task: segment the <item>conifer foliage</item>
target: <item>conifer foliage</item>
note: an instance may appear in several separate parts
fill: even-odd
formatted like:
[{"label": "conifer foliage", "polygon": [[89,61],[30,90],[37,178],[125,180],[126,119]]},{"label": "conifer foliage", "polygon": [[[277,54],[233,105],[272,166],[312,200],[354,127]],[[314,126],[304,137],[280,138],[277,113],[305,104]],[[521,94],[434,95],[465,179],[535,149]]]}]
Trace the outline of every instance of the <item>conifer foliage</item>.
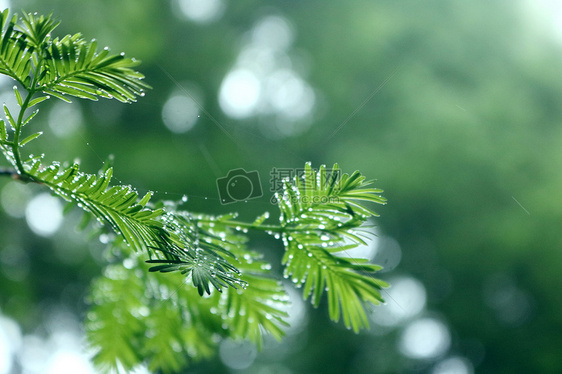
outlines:
[{"label": "conifer foliage", "polygon": [[[15,81],[14,91],[19,107],[19,113],[13,113],[4,105],[5,120],[0,120],[0,150],[10,165],[9,172],[15,179],[40,184],[84,212],[84,226],[91,218],[113,233],[111,245],[113,260],[93,283],[88,301],[92,305],[85,322],[89,341],[96,351],[93,361],[101,370],[130,369],[144,363],[153,372],[176,372],[196,361],[212,357],[220,340],[228,338],[249,340],[260,346],[266,333],[280,340],[284,334],[289,300],[282,282],[271,272],[272,266],[262,259],[262,255],[249,248],[245,233],[249,230],[261,231],[281,240],[286,250],[282,262],[285,278],[289,278],[315,306],[319,306],[323,295],[327,295],[329,315],[334,322],[342,319],[345,326],[356,331],[368,327],[365,306],[382,302],[380,290],[388,285],[372,276],[380,267],[346,255],[346,250],[365,244],[364,230],[367,220],[377,214],[364,203],[385,204],[380,190],[372,187],[359,172],[343,175],[336,164],[331,170],[322,165],[317,171],[306,163],[304,175],[284,182],[283,189],[276,197],[279,209],[279,223],[268,223],[269,214],[264,214],[251,223],[238,221],[236,214],[220,216],[200,215],[182,210],[181,204],[151,201],[152,193],[141,196],[130,186],[112,184],[113,169],[105,164],[100,172],[91,174],[82,171],[78,164],[44,163],[44,156],[25,156],[25,145],[39,137],[43,132],[27,133],[40,103],[52,97],[70,103],[73,98],[95,100],[102,98],[133,102],[149,88],[142,74],[134,70],[140,62],[120,54],[112,55],[107,47],[99,50],[95,40],[87,41],[78,33],[60,38],[51,36],[58,24],[52,17],[26,13],[20,19],[6,10],[0,13],[0,72]],[[185,282],[193,286],[177,287]]]}]

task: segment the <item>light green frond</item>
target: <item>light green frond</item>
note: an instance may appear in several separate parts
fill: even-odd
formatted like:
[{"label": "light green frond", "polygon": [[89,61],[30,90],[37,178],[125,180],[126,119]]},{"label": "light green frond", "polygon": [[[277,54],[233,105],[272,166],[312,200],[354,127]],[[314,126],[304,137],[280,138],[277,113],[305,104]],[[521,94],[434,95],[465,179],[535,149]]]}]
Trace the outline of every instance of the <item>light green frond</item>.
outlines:
[{"label": "light green frond", "polygon": [[93,362],[101,372],[109,372],[120,364],[127,369],[131,369],[143,360],[141,351],[137,348],[141,345],[141,338],[145,331],[145,327],[137,315],[145,304],[141,297],[144,290],[142,280],[120,265],[110,265],[104,270],[105,276],[94,281],[89,299],[92,304],[86,318],[86,325],[89,343],[96,351],[93,358]]},{"label": "light green frond", "polygon": [[97,97],[114,98],[122,102],[135,102],[137,96],[144,96],[144,90],[150,87],[142,81],[143,75],[132,69],[138,65],[139,61],[125,57],[124,54],[112,55],[107,47],[97,52],[97,41],[85,41],[79,33],[72,36],[68,35],[61,39],[56,38],[50,44],[49,48],[45,50],[46,54],[38,85],[42,91],[63,100],[68,101],[68,96],[93,100],[97,100]]},{"label": "light green frond", "polygon": [[52,18],[52,15],[47,16],[28,13],[23,13],[22,22],[23,25],[18,27],[27,37],[29,44],[35,48],[42,48],[49,40],[53,31],[60,23]]},{"label": "light green frond", "polygon": [[169,272],[178,271],[191,277],[191,281],[201,294],[205,293],[214,295],[209,288],[209,284],[222,293],[217,300],[216,313],[223,315],[222,320],[229,325],[230,336],[234,338],[247,339],[261,346],[263,334],[268,333],[278,339],[284,335],[282,327],[286,325],[284,319],[287,315],[285,311],[287,300],[285,291],[279,282],[267,276],[272,266],[262,260],[260,255],[247,249],[246,244],[247,239],[228,224],[236,215],[225,215],[216,217],[204,215],[189,216],[184,212],[174,213],[180,220],[181,227],[189,232],[191,242],[199,243],[194,256],[187,253],[176,263],[172,263],[168,260],[150,260],[149,263],[165,263],[151,268],[151,271]]},{"label": "light green frond", "polygon": [[5,142],[8,140],[8,135],[4,120],[0,120],[0,141]]},{"label": "light green frond", "polygon": [[202,215],[197,217],[198,226],[203,234],[202,242],[227,250],[231,254],[229,258],[240,272],[240,281],[244,282],[244,286],[238,289],[231,287],[221,295],[217,308],[217,312],[222,315],[222,320],[228,324],[230,337],[237,339],[247,339],[261,347],[264,334],[269,334],[279,340],[284,336],[283,327],[288,326],[285,321],[288,298],[280,282],[269,276],[271,265],[262,260],[262,255],[246,248],[247,237],[240,234],[241,227],[232,227],[229,223],[236,218],[237,214],[230,214],[216,217]]},{"label": "light green frond", "polygon": [[376,305],[384,301],[380,293],[381,288],[389,286],[384,282],[374,277],[374,273],[382,268],[380,266],[362,263],[362,259],[342,258],[333,255],[322,247],[320,236],[314,241],[311,236],[315,234],[301,235],[297,234],[290,237],[287,241],[287,250],[283,259],[285,267],[285,276],[291,279],[296,286],[303,289],[303,296],[306,300],[309,296],[314,306],[318,306],[324,292],[328,295],[329,314],[332,320],[337,321],[342,317],[346,327],[351,328],[356,332],[369,326],[368,320],[364,308],[364,303],[367,302]]},{"label": "light green frond", "polygon": [[[221,293],[224,288],[231,287],[236,289],[246,287],[246,282],[240,279],[240,271],[236,266],[236,261],[232,250],[241,245],[240,238],[234,236],[226,237],[221,237],[215,234],[211,229],[200,222],[203,216],[195,217],[186,212],[177,211],[169,212],[162,217],[165,229],[173,235],[175,242],[171,249],[154,248],[162,255],[157,259],[152,259],[146,262],[153,264],[159,264],[150,268],[150,272],[173,272],[177,271],[186,276],[197,289],[200,295],[211,294],[211,286]],[[220,217],[213,220],[219,221]]]},{"label": "light green frond", "polygon": [[0,150],[6,159],[13,165],[16,163],[14,157],[13,152],[11,148],[11,141],[9,138],[9,134],[8,129],[4,120],[0,120]]},{"label": "light green frond", "polygon": [[242,274],[241,279],[247,283],[247,287],[242,290],[229,289],[222,299],[220,305],[224,318],[230,326],[231,337],[239,339],[246,339],[256,344],[261,348],[265,334],[269,334],[279,341],[285,334],[283,330],[288,324],[285,320],[288,315],[286,311],[288,307],[288,297],[280,282],[270,277],[271,264],[263,261],[261,255],[252,251],[239,249],[234,251],[238,256],[239,262],[237,266]]},{"label": "light green frond", "polygon": [[176,373],[189,364],[211,356],[216,353],[217,335],[223,332],[219,315],[212,315],[209,311],[215,300],[201,298],[193,288],[184,286],[180,277],[147,272],[146,265],[135,256],[125,259],[133,262],[139,271],[132,271],[119,263],[108,265],[104,271],[104,275],[93,282],[89,300],[91,307],[86,319],[86,328],[88,341],[94,348],[103,347],[93,356],[93,362],[101,372],[115,371],[121,365],[129,372],[140,363],[146,363],[151,372]]},{"label": "light green frond", "polygon": [[152,248],[156,248],[169,246],[170,239],[162,224],[158,219],[163,211],[159,209],[152,209],[146,206],[151,194],[147,193],[144,198],[140,199],[138,193],[129,186],[110,186],[112,174],[111,167],[102,175],[87,174],[80,171],[79,166],[75,164],[67,168],[63,168],[57,163],[47,166],[42,165],[39,157],[30,160],[24,165],[28,174],[39,182],[47,186],[58,195],[70,202],[76,203],[79,207],[95,216],[101,222],[108,224],[134,251],[144,251],[150,253]]},{"label": "light green frond", "polygon": [[[89,300],[92,306],[86,322],[88,340],[94,347],[104,347],[94,356],[94,362],[100,369],[115,369],[118,361],[129,371],[142,359],[151,371],[174,373],[189,364],[214,355],[221,338],[248,339],[260,344],[264,334],[270,333],[277,338],[282,337],[287,299],[282,287],[276,281],[265,277],[269,266],[245,248],[239,248],[238,252],[246,254],[240,264],[244,278],[251,284],[242,292],[231,287],[224,293],[213,292],[207,297],[200,297],[196,289],[185,284],[185,279],[178,273],[167,274],[146,272],[147,265],[134,254],[107,266],[103,275],[94,282]],[[138,271],[132,271],[122,265],[126,262]],[[123,254],[128,252],[122,248]],[[126,348],[121,350],[124,343]],[[137,352],[141,358],[136,357]]]},{"label": "light green frond", "polygon": [[[226,306],[225,315],[230,327],[232,336],[239,339],[246,339],[256,344],[261,348],[265,334],[269,334],[279,341],[285,334],[283,327],[289,326],[285,319],[287,318],[288,298],[282,286],[279,282],[260,273],[253,273],[245,268],[247,264],[239,265],[243,272],[242,279],[249,283],[247,287],[242,293],[230,288],[224,302]],[[259,266],[269,266],[265,263],[258,262]]]},{"label": "light green frond", "polygon": [[27,87],[31,81],[31,72],[33,59],[36,49],[33,43],[28,40],[28,36],[24,33],[16,28],[17,15],[12,16],[9,20],[9,10],[5,9],[0,15],[0,73],[9,76],[17,81],[23,86]]},{"label": "light green frond", "polygon": [[371,184],[358,172],[351,174],[341,174],[337,164],[329,171],[322,165],[318,171],[312,169],[311,164],[306,164],[302,177],[285,181],[283,194],[277,196],[283,230],[283,239],[286,250],[283,260],[285,277],[291,278],[294,283],[303,289],[304,298],[310,297],[313,304],[318,307],[323,292],[328,294],[329,313],[332,320],[337,321],[342,317],[346,327],[351,328],[356,332],[369,325],[364,309],[365,303],[378,304],[383,301],[379,290],[387,284],[373,277],[379,266],[366,264],[360,259],[344,259],[334,254],[366,243],[363,238],[362,228],[369,217],[377,214],[362,203],[366,202],[383,204],[387,201],[380,194],[383,190],[367,187]]},{"label": "light green frond", "polygon": [[126,58],[123,53],[115,55],[110,53],[107,47],[98,52],[96,40],[86,41],[81,34],[67,35],[61,38],[52,38],[51,33],[60,24],[49,16],[38,16],[34,14],[24,14],[20,25],[16,14],[9,20],[9,12],[7,9],[0,14],[0,73],[10,76],[33,94],[39,91],[69,102],[71,97],[94,100],[100,98],[114,98],[122,102],[136,102],[136,97],[144,95],[144,90],[151,87],[142,81],[144,76],[133,69],[140,63],[134,59]]}]

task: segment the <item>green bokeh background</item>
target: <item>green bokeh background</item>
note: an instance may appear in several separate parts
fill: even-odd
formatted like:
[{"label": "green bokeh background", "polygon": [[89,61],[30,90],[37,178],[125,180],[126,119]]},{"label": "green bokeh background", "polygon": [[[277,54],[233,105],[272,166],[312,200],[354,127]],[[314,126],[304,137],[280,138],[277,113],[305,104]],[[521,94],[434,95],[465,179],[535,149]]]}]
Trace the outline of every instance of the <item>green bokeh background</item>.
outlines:
[{"label": "green bokeh background", "polygon": [[[57,35],[78,32],[143,61],[139,69],[153,89],[132,106],[109,101],[73,103],[81,108],[83,125],[69,137],[55,137],[47,124],[52,101],[43,107],[33,126],[46,131],[39,141],[49,160],[81,159],[84,170],[97,171],[110,153],[115,157],[115,177],[141,191],[154,190],[157,198],[178,199],[187,194],[187,209],[209,213],[236,211],[249,220],[266,210],[276,212],[269,202],[268,179],[271,168],[301,168],[307,160],[316,165],[338,162],[344,171],[359,170],[384,190],[389,202],[376,222],[381,235],[392,237],[401,245],[402,259],[398,267],[384,276],[409,275],[422,282],[427,292],[426,314],[439,316],[451,332],[451,346],[443,356],[430,361],[405,358],[397,348],[403,326],[356,335],[329,321],[325,306],[309,311],[307,328],[272,351],[261,353],[246,372],[313,373],[430,373],[442,358],[457,356],[466,358],[477,373],[562,373],[562,241],[559,228],[562,216],[562,77],[562,34],[555,31],[562,18],[551,10],[536,10],[548,1],[458,1],[454,0],[400,1],[225,1],[224,13],[217,20],[203,24],[180,18],[168,0],[87,1],[69,0],[12,0],[11,9],[52,13],[62,21]],[[66,219],[68,224],[50,239],[33,235],[23,219],[11,217],[0,208],[0,311],[20,323],[24,332],[42,333],[45,314],[61,305],[83,317],[88,284],[101,270],[103,245],[75,232],[72,213]],[[218,91],[256,21],[271,15],[284,17],[293,27],[294,41],[288,52],[298,72],[315,91],[315,107],[302,133],[282,138],[267,132],[273,116],[253,116],[243,119],[228,118],[218,103]],[[196,88],[205,111],[191,131],[174,135],[162,123],[162,106],[179,85]],[[215,179],[238,167],[260,172],[265,197],[226,206],[219,204]],[[259,236],[252,245],[276,260],[283,248]],[[193,367],[196,373],[238,372],[216,360]],[[11,182],[5,177],[0,182],[0,190]],[[42,190],[37,186],[28,186],[34,193]],[[9,83],[2,92],[11,92]]]}]

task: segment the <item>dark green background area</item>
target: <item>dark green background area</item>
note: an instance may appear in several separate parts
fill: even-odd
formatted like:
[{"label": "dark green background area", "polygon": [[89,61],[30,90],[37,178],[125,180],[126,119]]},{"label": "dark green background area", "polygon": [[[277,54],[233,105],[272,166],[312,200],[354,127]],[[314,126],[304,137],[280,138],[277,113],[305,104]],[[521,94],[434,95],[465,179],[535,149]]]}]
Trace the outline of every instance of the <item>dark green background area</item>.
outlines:
[{"label": "dark green background area", "polygon": [[[388,206],[378,207],[380,232],[395,239],[402,247],[402,262],[386,276],[409,274],[422,282],[428,291],[427,310],[446,320],[452,339],[449,354],[469,358],[477,373],[562,373],[562,297],[562,239],[559,228],[562,220],[562,75],[562,36],[554,34],[554,17],[528,11],[529,1],[283,1],[227,1],[224,15],[214,23],[200,24],[176,18],[168,1],[154,0],[100,1],[12,0],[12,9],[54,14],[61,22],[57,35],[78,32],[143,61],[139,69],[153,89],[132,106],[113,102],[79,102],[85,125],[71,138],[59,138],[49,133],[47,122],[49,103],[33,123],[46,132],[40,141],[49,161],[81,159],[84,171],[96,172],[110,153],[115,157],[115,178],[142,191],[157,191],[156,198],[179,199],[185,194],[190,198],[185,208],[196,212],[221,213],[237,210],[247,220],[275,207],[270,204],[269,173],[272,168],[301,168],[307,160],[315,165],[339,163],[344,171],[359,170],[386,191]],[[298,135],[282,138],[267,136],[261,129],[267,118],[231,119],[222,112],[217,99],[220,84],[234,63],[244,36],[262,16],[281,15],[293,24],[296,37],[291,49],[307,63],[305,79],[316,91],[316,105],[309,129]],[[74,232],[72,223],[49,240],[32,235],[23,219],[15,219],[0,210],[0,252],[19,251],[29,275],[19,282],[6,278],[0,269],[0,306],[2,313],[17,319],[25,331],[37,331],[46,307],[61,303],[82,316],[86,312],[83,301],[90,279],[100,273],[102,245]],[[433,362],[406,360],[396,348],[400,327],[386,334],[363,333],[356,335],[329,321],[324,304],[317,310],[309,309],[308,326],[298,337],[288,337],[281,355],[263,352],[248,373],[278,366],[280,373],[342,373],[431,372]],[[162,123],[161,109],[178,82],[195,84],[201,90],[205,111],[193,129],[181,135],[171,133]],[[265,197],[223,207],[219,201],[215,179],[238,167],[260,172]],[[503,320],[487,297],[490,285],[503,278],[527,296],[526,316],[512,324]],[[283,247],[257,235],[250,246],[278,260]],[[193,367],[195,373],[220,373],[229,371],[218,360]],[[288,347],[299,339],[299,350]],[[0,189],[9,181],[0,179]],[[230,136],[215,124],[214,118]]]}]

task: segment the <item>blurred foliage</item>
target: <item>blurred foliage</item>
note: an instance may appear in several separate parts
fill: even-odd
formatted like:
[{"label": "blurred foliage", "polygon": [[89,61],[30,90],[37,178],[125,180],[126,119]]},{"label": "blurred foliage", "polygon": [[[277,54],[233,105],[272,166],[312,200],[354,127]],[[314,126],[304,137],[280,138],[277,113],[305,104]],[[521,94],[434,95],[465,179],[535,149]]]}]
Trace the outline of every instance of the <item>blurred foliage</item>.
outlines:
[{"label": "blurred foliage", "polygon": [[[65,22],[59,31],[66,34],[80,29],[87,37],[143,60],[142,71],[154,90],[138,104],[120,107],[108,102],[80,103],[83,124],[72,137],[61,138],[45,133],[41,141],[51,144],[53,159],[70,159],[79,153],[84,169],[94,170],[113,152],[120,179],[146,190],[166,191],[172,200],[188,194],[187,209],[220,214],[232,209],[218,204],[215,180],[238,166],[267,176],[272,167],[300,167],[304,161],[339,162],[343,169],[358,169],[368,176],[376,176],[390,203],[380,218],[381,232],[396,239],[402,247],[402,261],[393,274],[412,274],[426,286],[428,309],[445,318],[454,338],[449,354],[467,356],[478,373],[562,372],[558,332],[562,326],[559,270],[562,265],[559,234],[562,143],[559,69],[562,51],[547,11],[533,14],[531,1],[502,2],[433,0],[424,2],[343,1],[269,2],[226,2],[223,16],[213,23],[201,24],[181,19],[160,1],[12,1],[12,8],[54,13]],[[268,138],[258,117],[235,121],[222,114],[217,98],[222,79],[233,65],[242,41],[257,20],[269,14],[285,16],[295,29],[294,54],[299,56],[303,76],[318,94],[310,129],[290,138]],[[74,233],[60,232],[50,239],[37,238],[19,221],[0,210],[2,268],[0,286],[1,313],[17,317],[26,331],[34,331],[41,316],[41,304],[64,303],[80,314],[85,309],[76,303],[98,270],[103,245],[81,241]],[[260,354],[248,373],[280,365],[294,373],[431,372],[434,363],[404,358],[396,348],[401,326],[389,332],[378,326],[358,337],[329,327],[327,304],[309,313],[308,324],[284,345]],[[178,87],[163,71],[167,71],[178,83],[195,85],[201,93],[203,107],[233,135],[229,138],[205,115],[184,135],[170,133],[161,122],[161,106]],[[53,261],[50,249],[65,247],[89,255],[76,265]],[[234,207],[244,216],[253,217],[271,206],[265,197]],[[266,257],[280,259],[280,249],[267,238],[256,237],[256,247],[272,248]],[[202,372],[224,372],[228,370],[218,361],[195,367]],[[26,269],[27,276],[13,276],[14,269]],[[49,121],[47,111],[38,114],[37,121]],[[178,161],[164,168],[168,159]],[[0,188],[11,182],[1,179]]]}]

